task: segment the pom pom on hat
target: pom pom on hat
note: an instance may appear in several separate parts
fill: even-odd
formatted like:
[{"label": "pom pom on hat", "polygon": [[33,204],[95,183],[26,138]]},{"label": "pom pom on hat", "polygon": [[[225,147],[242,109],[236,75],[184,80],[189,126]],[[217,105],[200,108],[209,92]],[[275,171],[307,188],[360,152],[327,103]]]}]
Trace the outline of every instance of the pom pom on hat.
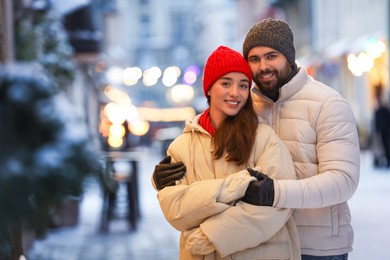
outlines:
[{"label": "pom pom on hat", "polygon": [[243,48],[243,55],[246,60],[248,59],[248,54],[251,49],[257,46],[266,46],[274,49],[282,53],[294,69],[296,67],[295,58],[295,49],[293,41],[293,34],[291,29],[285,21],[271,18],[267,18],[253,25],[249,31],[244,41]]},{"label": "pom pom on hat", "polygon": [[238,52],[225,46],[219,46],[208,58],[204,68],[203,79],[203,88],[205,96],[208,97],[207,93],[213,84],[221,77],[231,72],[240,72],[246,75],[251,83],[252,81],[252,76],[250,68],[248,64],[241,54]]}]

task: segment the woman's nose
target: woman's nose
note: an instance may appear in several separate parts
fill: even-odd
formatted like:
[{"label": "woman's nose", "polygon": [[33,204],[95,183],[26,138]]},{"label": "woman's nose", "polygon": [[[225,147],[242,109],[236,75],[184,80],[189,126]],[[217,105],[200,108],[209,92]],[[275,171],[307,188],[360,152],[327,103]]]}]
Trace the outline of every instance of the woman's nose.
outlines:
[{"label": "woman's nose", "polygon": [[233,84],[229,91],[229,95],[233,96],[237,96],[239,91],[238,90],[238,84]]}]

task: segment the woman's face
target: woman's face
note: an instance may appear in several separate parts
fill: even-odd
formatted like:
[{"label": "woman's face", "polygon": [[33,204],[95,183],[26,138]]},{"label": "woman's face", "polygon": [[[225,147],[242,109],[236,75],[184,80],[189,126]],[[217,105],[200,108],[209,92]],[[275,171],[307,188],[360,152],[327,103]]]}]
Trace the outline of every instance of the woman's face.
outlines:
[{"label": "woman's face", "polygon": [[227,74],[226,74],[217,80],[212,86],[208,92],[208,94],[210,97],[210,114],[212,123],[214,127],[218,127],[218,126],[226,117],[231,116],[235,116],[244,106],[248,99],[250,91],[251,84],[247,76],[240,72],[232,72]]}]

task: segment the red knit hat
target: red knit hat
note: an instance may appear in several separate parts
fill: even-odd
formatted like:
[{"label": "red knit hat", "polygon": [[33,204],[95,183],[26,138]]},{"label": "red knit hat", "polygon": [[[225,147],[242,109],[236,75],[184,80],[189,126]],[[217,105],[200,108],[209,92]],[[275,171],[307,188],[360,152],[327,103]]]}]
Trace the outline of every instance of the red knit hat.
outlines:
[{"label": "red knit hat", "polygon": [[234,50],[224,46],[219,46],[208,58],[204,68],[203,79],[203,87],[205,96],[207,97],[207,93],[211,86],[221,77],[231,72],[240,72],[245,74],[248,78],[251,84],[252,80],[252,76],[250,68],[248,64],[241,54]]}]

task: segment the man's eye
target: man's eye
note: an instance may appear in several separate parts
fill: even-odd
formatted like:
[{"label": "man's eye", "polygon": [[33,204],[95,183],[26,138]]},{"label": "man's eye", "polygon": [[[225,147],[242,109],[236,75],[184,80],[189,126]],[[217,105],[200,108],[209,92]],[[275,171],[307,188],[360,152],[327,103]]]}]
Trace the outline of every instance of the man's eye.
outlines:
[{"label": "man's eye", "polygon": [[267,59],[271,60],[276,58],[278,56],[276,55],[269,55],[268,54]]}]

